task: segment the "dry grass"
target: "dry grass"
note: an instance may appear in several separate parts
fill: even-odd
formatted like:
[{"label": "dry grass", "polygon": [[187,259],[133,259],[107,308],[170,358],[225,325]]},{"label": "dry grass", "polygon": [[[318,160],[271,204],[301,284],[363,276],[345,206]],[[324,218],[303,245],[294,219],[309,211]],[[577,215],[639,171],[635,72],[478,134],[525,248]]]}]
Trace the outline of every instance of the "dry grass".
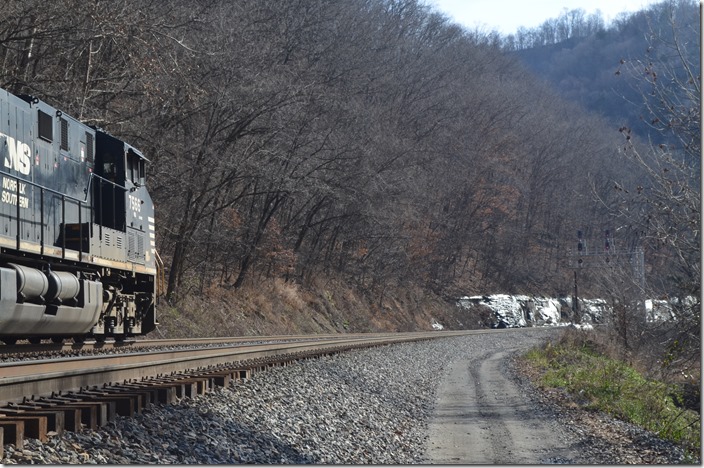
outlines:
[{"label": "dry grass", "polygon": [[454,305],[443,302],[440,298],[428,296],[416,290],[386,290],[383,297],[372,297],[349,286],[343,282],[328,278],[319,278],[306,288],[298,284],[278,279],[260,281],[255,285],[247,285],[237,290],[218,286],[207,288],[202,295],[190,295],[173,306],[163,303],[158,305],[159,330],[153,335],[165,337],[184,337],[327,333],[430,330],[433,320],[437,320],[449,329],[469,328],[464,325],[461,315]]},{"label": "dry grass", "polygon": [[306,307],[306,301],[299,287],[296,283],[289,282],[276,278],[271,285],[272,293],[275,297],[279,297],[282,302],[288,307],[293,310],[303,311]]}]

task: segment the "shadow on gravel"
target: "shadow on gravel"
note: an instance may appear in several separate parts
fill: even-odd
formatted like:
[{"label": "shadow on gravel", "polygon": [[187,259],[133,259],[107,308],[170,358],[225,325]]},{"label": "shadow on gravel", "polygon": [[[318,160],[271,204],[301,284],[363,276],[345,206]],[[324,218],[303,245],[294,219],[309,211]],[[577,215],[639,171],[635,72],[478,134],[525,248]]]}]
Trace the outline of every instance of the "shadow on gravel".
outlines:
[{"label": "shadow on gravel", "polygon": [[[120,435],[98,436],[89,442],[93,448],[108,455],[108,463],[166,463],[189,464],[310,464],[321,463],[316,457],[303,453],[295,447],[284,443],[269,433],[245,425],[220,414],[198,408],[179,406],[164,406],[147,411],[137,418],[120,420],[114,425]],[[109,433],[115,430],[109,426],[103,429]],[[169,427],[173,430],[163,430]]]}]

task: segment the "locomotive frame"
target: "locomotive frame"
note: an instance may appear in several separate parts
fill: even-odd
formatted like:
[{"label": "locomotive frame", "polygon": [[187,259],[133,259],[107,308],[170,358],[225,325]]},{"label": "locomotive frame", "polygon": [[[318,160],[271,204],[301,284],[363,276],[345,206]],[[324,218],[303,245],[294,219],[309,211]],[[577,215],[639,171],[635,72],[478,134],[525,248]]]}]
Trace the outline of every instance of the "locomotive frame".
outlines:
[{"label": "locomotive frame", "polygon": [[0,340],[11,345],[21,338],[36,343],[46,338],[59,343],[68,337],[80,342],[89,337],[102,341],[109,336],[119,340],[149,332],[157,326],[155,307],[157,265],[154,207],[145,185],[147,160],[139,150],[100,129],[86,125],[32,96],[16,96],[0,88]]}]

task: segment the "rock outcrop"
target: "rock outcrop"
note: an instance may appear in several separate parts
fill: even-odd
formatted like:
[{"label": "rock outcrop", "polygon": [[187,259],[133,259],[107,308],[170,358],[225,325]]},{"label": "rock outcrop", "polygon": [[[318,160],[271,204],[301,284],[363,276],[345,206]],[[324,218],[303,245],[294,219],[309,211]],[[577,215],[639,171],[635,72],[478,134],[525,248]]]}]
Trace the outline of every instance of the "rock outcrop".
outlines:
[{"label": "rock outcrop", "polygon": [[458,306],[468,310],[480,306],[488,307],[491,311],[491,328],[507,328],[541,326],[552,326],[567,325],[571,323],[601,323],[609,312],[609,307],[605,301],[599,299],[585,300],[579,299],[579,317],[575,316],[573,309],[572,298],[555,298],[533,297],[522,295],[495,294],[480,296],[466,296],[458,299]]}]

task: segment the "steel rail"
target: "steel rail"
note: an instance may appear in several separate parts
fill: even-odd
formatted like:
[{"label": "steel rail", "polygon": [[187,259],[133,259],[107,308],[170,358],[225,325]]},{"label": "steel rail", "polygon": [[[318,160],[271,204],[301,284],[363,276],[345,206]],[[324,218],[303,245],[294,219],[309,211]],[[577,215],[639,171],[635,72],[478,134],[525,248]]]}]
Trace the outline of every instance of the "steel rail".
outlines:
[{"label": "steel rail", "polygon": [[0,356],[12,354],[51,352],[63,352],[93,350],[103,350],[127,348],[148,347],[211,345],[268,341],[282,341],[324,339],[344,339],[353,337],[376,336],[384,335],[384,333],[353,333],[347,334],[333,333],[331,334],[305,335],[275,335],[253,336],[225,337],[191,338],[151,339],[133,339],[121,341],[107,341],[103,342],[89,341],[82,343],[48,343],[37,344],[25,343],[10,345],[0,345]]},{"label": "steel rail", "polygon": [[61,392],[77,391],[87,387],[98,386],[108,383],[143,379],[225,364],[241,363],[262,358],[288,357],[292,360],[305,353],[324,353],[335,352],[350,348],[454,336],[479,332],[473,331],[412,333],[398,334],[379,334],[322,340],[228,346],[197,349],[160,350],[133,353],[12,362],[0,364],[0,404],[18,402],[29,397],[45,396]]}]

